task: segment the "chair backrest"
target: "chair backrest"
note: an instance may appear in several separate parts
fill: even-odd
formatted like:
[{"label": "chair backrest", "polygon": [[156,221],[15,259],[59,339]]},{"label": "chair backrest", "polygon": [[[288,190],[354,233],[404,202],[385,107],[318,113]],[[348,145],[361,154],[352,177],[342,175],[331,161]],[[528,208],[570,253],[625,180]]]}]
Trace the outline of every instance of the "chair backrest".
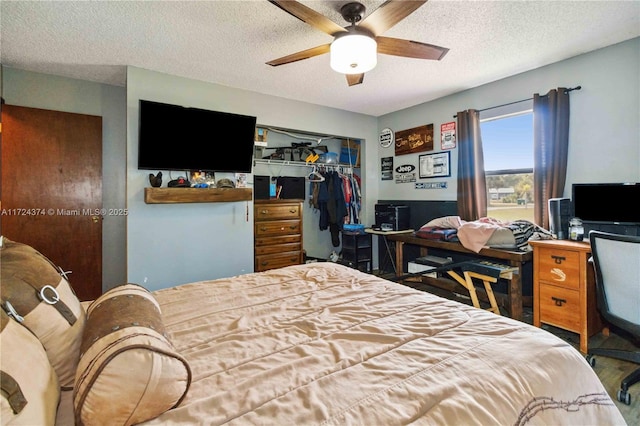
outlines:
[{"label": "chair backrest", "polygon": [[597,231],[590,231],[589,236],[596,279],[597,306],[605,320],[629,332],[635,336],[640,338],[640,236],[634,236],[614,234]]}]

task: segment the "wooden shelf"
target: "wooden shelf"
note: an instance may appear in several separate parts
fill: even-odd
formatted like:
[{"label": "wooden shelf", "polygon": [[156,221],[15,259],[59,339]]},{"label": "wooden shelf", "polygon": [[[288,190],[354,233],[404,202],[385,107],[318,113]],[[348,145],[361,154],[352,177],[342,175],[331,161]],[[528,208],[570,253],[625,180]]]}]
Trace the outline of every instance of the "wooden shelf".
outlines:
[{"label": "wooden shelf", "polygon": [[148,204],[164,204],[187,203],[235,202],[238,201],[252,201],[252,188],[158,188],[146,187],[144,195],[144,201]]}]

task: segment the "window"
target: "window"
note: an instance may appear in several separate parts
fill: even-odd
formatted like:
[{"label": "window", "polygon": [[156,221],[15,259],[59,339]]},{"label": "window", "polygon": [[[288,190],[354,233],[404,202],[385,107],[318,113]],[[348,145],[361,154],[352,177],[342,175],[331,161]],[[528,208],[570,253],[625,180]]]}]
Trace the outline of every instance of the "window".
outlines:
[{"label": "window", "polygon": [[530,103],[526,105],[519,103],[520,111],[503,112],[493,111],[493,114],[481,114],[481,128],[487,189],[487,216],[506,221],[522,219],[534,222],[533,196],[533,166],[534,160],[533,137],[533,112]]}]

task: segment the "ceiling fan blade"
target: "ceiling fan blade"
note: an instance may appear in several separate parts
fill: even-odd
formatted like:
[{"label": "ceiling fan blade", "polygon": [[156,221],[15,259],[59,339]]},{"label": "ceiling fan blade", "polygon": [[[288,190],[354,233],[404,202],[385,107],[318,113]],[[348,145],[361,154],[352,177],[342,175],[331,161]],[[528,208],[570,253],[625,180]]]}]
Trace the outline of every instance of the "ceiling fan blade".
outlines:
[{"label": "ceiling fan blade", "polygon": [[288,1],[278,0],[270,0],[268,1],[295,17],[321,31],[333,36],[338,33],[345,32],[344,28],[329,19],[323,15],[304,5],[296,1],[286,0]]},{"label": "ceiling fan blade", "polygon": [[306,59],[324,54],[330,52],[330,44],[327,44],[319,46],[313,48],[291,54],[265,63],[272,66],[277,66],[286,64]]},{"label": "ceiling fan blade", "polygon": [[375,35],[381,35],[424,4],[428,0],[420,1],[389,0],[383,4],[360,22],[358,26],[365,28],[370,31]]},{"label": "ceiling fan blade", "polygon": [[450,49],[442,47],[424,43],[408,40],[385,37],[376,37],[378,53],[420,59],[441,60]]},{"label": "ceiling fan blade", "polygon": [[362,83],[364,78],[364,73],[360,73],[362,74],[345,74],[349,86],[353,86]]}]

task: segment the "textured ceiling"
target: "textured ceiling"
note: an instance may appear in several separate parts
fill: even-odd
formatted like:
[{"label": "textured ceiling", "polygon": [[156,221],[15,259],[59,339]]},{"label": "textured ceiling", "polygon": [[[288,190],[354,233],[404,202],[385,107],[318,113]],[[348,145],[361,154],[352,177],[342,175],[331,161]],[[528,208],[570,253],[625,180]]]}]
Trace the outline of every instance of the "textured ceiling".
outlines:
[{"label": "textured ceiling", "polygon": [[[266,65],[267,61],[299,51],[331,42],[332,38],[293,17],[265,0],[241,1],[4,1],[0,2],[1,61],[4,66],[124,86],[126,65],[376,116],[408,107],[640,36],[640,1],[457,1],[431,0],[386,32],[384,36],[408,39],[450,48],[448,53],[440,62],[379,55],[377,67],[365,75],[363,84],[348,87],[344,76],[330,69],[328,54],[277,67]],[[347,1],[302,1],[342,26],[348,25],[337,12]],[[383,1],[362,1],[369,13],[381,5]]]}]

